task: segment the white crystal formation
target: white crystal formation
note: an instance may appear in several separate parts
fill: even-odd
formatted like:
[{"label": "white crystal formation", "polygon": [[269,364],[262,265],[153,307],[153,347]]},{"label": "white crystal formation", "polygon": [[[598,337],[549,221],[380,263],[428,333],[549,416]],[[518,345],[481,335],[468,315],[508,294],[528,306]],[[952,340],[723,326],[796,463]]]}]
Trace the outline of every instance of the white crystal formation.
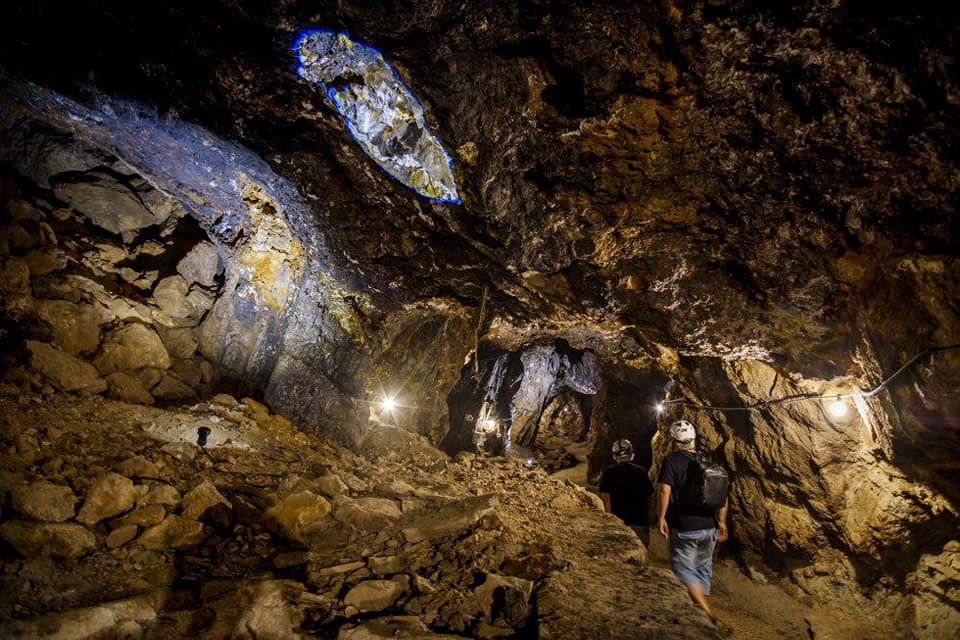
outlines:
[{"label": "white crystal formation", "polygon": [[349,132],[362,149],[388,173],[423,196],[445,202],[460,202],[452,169],[452,160],[436,137],[430,134],[421,105],[378,51],[368,45],[354,41],[344,34],[325,30],[315,30],[302,33],[294,47],[300,63],[298,74],[307,81],[319,85],[344,119]]}]

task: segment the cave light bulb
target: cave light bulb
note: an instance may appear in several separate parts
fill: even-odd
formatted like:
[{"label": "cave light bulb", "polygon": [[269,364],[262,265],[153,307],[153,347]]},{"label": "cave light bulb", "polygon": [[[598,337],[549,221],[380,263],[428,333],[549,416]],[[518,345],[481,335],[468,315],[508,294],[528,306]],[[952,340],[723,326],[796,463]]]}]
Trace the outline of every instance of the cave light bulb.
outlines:
[{"label": "cave light bulb", "polygon": [[839,418],[845,417],[848,411],[847,403],[842,400],[838,396],[829,406],[829,410],[832,416]]},{"label": "cave light bulb", "polygon": [[385,396],[382,401],[381,404],[384,410],[392,413],[395,409],[397,405],[395,398],[387,397]]},{"label": "cave light bulb", "polygon": [[657,402],[655,405],[655,409],[658,414],[662,414],[665,410],[665,406],[663,402]]}]

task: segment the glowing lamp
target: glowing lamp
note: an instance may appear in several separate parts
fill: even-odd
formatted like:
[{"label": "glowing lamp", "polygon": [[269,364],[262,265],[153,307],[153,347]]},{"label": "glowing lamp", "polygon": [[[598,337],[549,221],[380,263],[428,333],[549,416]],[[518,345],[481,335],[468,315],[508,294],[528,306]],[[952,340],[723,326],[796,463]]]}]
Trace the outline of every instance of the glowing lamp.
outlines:
[{"label": "glowing lamp", "polygon": [[487,432],[491,432],[497,430],[498,424],[496,420],[490,419],[486,419],[480,422],[482,430]]},{"label": "glowing lamp", "polygon": [[392,413],[395,409],[397,405],[394,398],[385,397],[382,401],[381,404],[384,410]]},{"label": "glowing lamp", "polygon": [[847,415],[848,409],[847,405],[844,401],[837,397],[829,406],[829,411],[832,416],[837,418],[841,418]]},{"label": "glowing lamp", "polygon": [[661,402],[657,402],[655,405],[655,409],[658,414],[662,414],[663,413],[665,409],[665,405]]}]

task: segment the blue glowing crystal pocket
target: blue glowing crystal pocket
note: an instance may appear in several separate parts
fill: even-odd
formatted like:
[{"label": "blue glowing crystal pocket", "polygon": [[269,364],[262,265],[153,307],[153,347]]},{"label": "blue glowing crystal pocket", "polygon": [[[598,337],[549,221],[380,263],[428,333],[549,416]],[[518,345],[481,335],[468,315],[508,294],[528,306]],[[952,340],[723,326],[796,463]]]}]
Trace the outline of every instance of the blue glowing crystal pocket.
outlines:
[{"label": "blue glowing crystal pocket", "polygon": [[430,134],[421,105],[378,51],[341,33],[328,30],[309,30],[301,33],[293,48],[299,59],[298,75],[309,82],[318,85],[344,119],[348,131],[363,151],[390,175],[413,189],[422,196],[446,202],[460,202],[452,169],[452,160],[436,137]]}]

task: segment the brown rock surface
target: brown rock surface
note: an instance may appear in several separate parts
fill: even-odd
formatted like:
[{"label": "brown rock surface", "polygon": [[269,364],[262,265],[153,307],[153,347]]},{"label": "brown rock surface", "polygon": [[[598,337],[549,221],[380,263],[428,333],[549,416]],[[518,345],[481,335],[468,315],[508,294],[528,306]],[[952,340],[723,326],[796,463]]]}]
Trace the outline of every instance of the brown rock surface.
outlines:
[{"label": "brown rock surface", "polygon": [[159,524],[144,531],[138,539],[138,543],[147,549],[157,550],[184,549],[195,547],[201,543],[205,536],[205,528],[203,524],[187,518],[175,515],[169,515]]},{"label": "brown rock surface", "polygon": [[174,275],[160,280],[153,292],[154,301],[164,313],[175,320],[182,320],[190,317],[194,312],[194,307],[188,302],[187,297],[189,286],[185,280],[179,275]]},{"label": "brown rock surface", "polygon": [[220,505],[232,510],[232,505],[217,489],[210,481],[205,480],[189,491],[183,496],[182,503],[182,515],[187,518],[198,520],[209,510]]},{"label": "brown rock surface", "polygon": [[208,242],[201,242],[192,248],[177,265],[177,271],[184,278],[188,285],[197,284],[207,288],[214,287],[216,283],[215,278],[222,270],[218,253],[216,247]]},{"label": "brown rock surface", "polygon": [[151,487],[147,493],[139,502],[140,505],[159,504],[174,507],[181,503],[181,498],[179,493],[176,488],[168,484],[160,483]]},{"label": "brown rock surface", "polygon": [[[581,492],[511,460],[479,460],[434,467],[434,461],[395,460],[372,463],[317,437],[270,425],[234,433],[252,448],[211,448],[207,467],[163,455],[141,426],[153,423],[200,420],[206,422],[220,410],[197,408],[195,413],[174,412],[98,399],[74,399],[54,394],[41,406],[0,397],[0,415],[17,418],[29,411],[35,420],[63,431],[49,446],[48,455],[75,459],[74,449],[82,448],[87,465],[136,467],[135,460],[162,455],[170,484],[157,484],[139,498],[140,508],[127,515],[100,546],[78,554],[71,572],[26,568],[0,574],[0,589],[30,617],[50,611],[54,604],[65,609],[98,605],[148,589],[161,590],[184,579],[196,580],[199,600],[172,601],[150,632],[173,637],[187,633],[186,621],[212,609],[216,611],[215,628],[228,635],[250,623],[265,633],[306,633],[307,625],[319,623],[361,637],[376,637],[385,629],[419,637],[442,636],[454,629],[462,636],[516,633],[522,624],[581,637],[606,636],[628,638],[666,632],[683,637],[713,637],[705,619],[698,617],[677,583],[663,570],[623,565],[622,554],[636,543],[633,534],[607,515],[584,509],[578,500],[559,500],[558,496]],[[467,513],[454,532],[409,544],[398,530],[358,531],[335,522],[323,497],[303,489],[318,469],[343,477],[363,478],[370,488],[402,483],[421,496],[409,517],[420,523],[441,512],[453,520]],[[174,507],[179,496],[205,482],[229,492],[237,522],[229,528],[205,529],[202,523],[174,513],[130,542],[139,527],[125,520],[146,513],[153,498]],[[478,571],[501,577],[505,596],[509,586],[524,594],[528,580],[533,584],[541,617],[518,622],[522,609],[510,598],[509,616],[495,604],[486,615],[475,593]],[[361,622],[349,613],[385,605],[407,615]],[[280,529],[276,516],[290,514],[288,529],[296,532],[296,541]],[[18,532],[36,539],[39,523],[23,522]],[[482,602],[500,603],[492,577],[489,586]],[[494,506],[484,494],[495,488],[502,495]],[[393,501],[368,487],[366,498]],[[63,468],[68,478],[82,477],[83,470]],[[31,592],[15,587],[30,575]],[[558,600],[558,593],[577,593],[574,601]],[[0,423],[0,438],[7,438],[10,422]],[[600,613],[594,618],[583,617],[583,606]],[[319,536],[308,533],[317,523],[323,527]],[[81,525],[72,525],[85,536],[94,536]],[[282,500],[271,509],[272,496],[285,496]],[[375,580],[377,574],[390,575],[390,580]]]},{"label": "brown rock surface", "polygon": [[139,529],[137,525],[133,524],[127,524],[116,528],[108,535],[105,541],[106,546],[110,549],[114,549],[120,547],[134,539],[139,534]]},{"label": "brown rock surface", "polygon": [[38,523],[11,520],[0,524],[0,537],[8,543],[20,554],[25,557],[52,556],[67,558],[75,557],[91,550],[96,546],[96,536],[84,527],[74,523]]},{"label": "brown rock surface", "polygon": [[79,305],[63,300],[37,300],[35,308],[37,315],[40,319],[51,325],[54,333],[53,343],[65,352],[75,355],[83,353],[94,353],[100,345],[100,333],[101,315],[90,305]]},{"label": "brown rock surface", "polygon": [[83,504],[77,516],[77,521],[89,525],[93,525],[105,519],[122,513],[133,507],[136,499],[136,494],[133,482],[128,478],[115,473],[105,473],[98,476],[87,491]]},{"label": "brown rock surface", "polygon": [[101,393],[107,389],[107,382],[101,378],[93,366],[75,357],[69,355],[45,343],[28,340],[26,344],[31,356],[30,362],[32,367],[44,375],[54,387],[62,391],[75,391],[83,393]]},{"label": "brown rock surface", "polygon": [[161,379],[151,390],[152,395],[158,399],[166,401],[178,401],[194,399],[198,396],[196,390],[177,378],[166,373]]},{"label": "brown rock surface", "polygon": [[361,612],[377,612],[391,607],[401,595],[403,590],[401,585],[391,580],[364,580],[349,590],[344,599],[344,604],[355,607]]},{"label": "brown rock surface", "polygon": [[404,516],[393,500],[381,498],[362,497],[357,499],[341,498],[336,501],[333,513],[334,519],[347,526],[369,531],[377,531],[391,526]]},{"label": "brown rock surface", "polygon": [[110,374],[105,377],[108,387],[108,397],[114,399],[133,403],[150,405],[154,403],[154,398],[144,386],[138,378],[125,372],[118,371]]},{"label": "brown rock surface", "polygon": [[58,198],[68,203],[76,210],[91,220],[96,225],[117,234],[127,231],[134,231],[164,221],[145,206],[138,194],[128,186],[108,173],[92,171],[69,181],[63,180],[53,185],[53,189]]},{"label": "brown rock surface", "polygon": [[166,516],[166,510],[163,505],[155,504],[151,504],[138,507],[133,510],[122,517],[118,522],[120,528],[132,525],[138,526],[144,528],[151,527],[160,524]]},{"label": "brown rock surface", "polygon": [[459,535],[475,524],[485,515],[491,512],[495,506],[499,504],[497,497],[492,495],[481,495],[473,498],[469,498],[444,506],[439,510],[420,517],[412,522],[402,531],[405,541],[414,543],[437,538]]},{"label": "brown rock surface", "polygon": [[32,519],[47,522],[61,522],[74,517],[77,499],[70,487],[39,480],[26,485],[14,486],[10,492],[12,507],[18,512]]},{"label": "brown rock surface", "polygon": [[304,490],[290,495],[282,499],[266,511],[266,516],[274,522],[280,533],[293,542],[304,542],[304,536],[323,525],[325,519],[331,510],[331,505],[326,499],[309,491]]},{"label": "brown rock surface", "polygon": [[145,368],[168,369],[171,364],[168,353],[156,332],[142,324],[132,323],[123,326],[108,335],[95,359],[96,368],[105,375],[118,371],[132,371]]}]

